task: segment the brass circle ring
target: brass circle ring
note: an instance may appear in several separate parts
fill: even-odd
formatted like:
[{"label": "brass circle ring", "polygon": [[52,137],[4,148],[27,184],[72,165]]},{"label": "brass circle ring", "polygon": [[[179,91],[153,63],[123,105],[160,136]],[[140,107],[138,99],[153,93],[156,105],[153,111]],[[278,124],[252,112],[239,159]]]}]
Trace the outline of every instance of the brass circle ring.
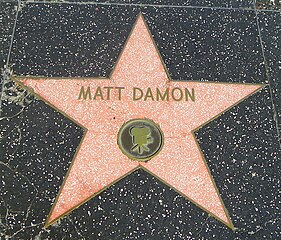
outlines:
[{"label": "brass circle ring", "polygon": [[123,153],[129,158],[133,160],[144,162],[149,160],[156,156],[161,150],[163,146],[164,142],[164,136],[162,131],[158,125],[154,121],[147,119],[132,119],[123,124],[118,133],[117,142],[119,147]]}]

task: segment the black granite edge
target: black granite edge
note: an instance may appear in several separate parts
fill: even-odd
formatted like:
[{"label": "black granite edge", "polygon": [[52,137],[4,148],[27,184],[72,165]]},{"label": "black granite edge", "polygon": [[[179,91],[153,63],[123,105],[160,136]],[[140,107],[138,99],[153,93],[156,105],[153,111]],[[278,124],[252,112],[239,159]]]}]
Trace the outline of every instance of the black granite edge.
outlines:
[{"label": "black granite edge", "polygon": [[277,13],[281,14],[281,9],[277,10],[278,9],[256,9],[257,12],[268,12]]},{"label": "black granite edge", "polygon": [[[0,122],[5,118],[5,114],[3,109],[4,107],[4,103],[8,96],[7,91],[6,85],[9,81],[9,77],[11,69],[9,67],[9,56],[11,48],[12,40],[14,36],[14,32],[18,10],[17,5],[18,7],[18,1],[5,1],[0,3],[0,13],[2,20],[0,24],[1,33],[0,40],[0,98],[1,96],[0,103]],[[1,153],[0,155],[2,155],[2,151]]]},{"label": "black granite edge", "polygon": [[1,0],[0,4],[9,3],[17,3],[21,0]]},{"label": "black granite edge", "polygon": [[[253,16],[255,15],[255,10],[248,10],[248,12],[241,11],[238,9],[225,9],[205,8],[187,8],[191,11],[209,11],[215,13],[220,14],[220,10],[221,11],[228,13],[233,13],[233,14],[237,13],[250,14]],[[170,9],[168,8],[159,8],[151,6],[145,6],[141,7],[133,5],[129,6],[123,5],[108,5],[102,7],[117,8],[126,8],[131,9],[131,11],[139,9],[139,10],[143,9],[144,11],[151,10],[156,10],[154,11],[161,9],[161,11],[170,11]],[[54,75],[51,74],[47,75],[41,73],[37,73],[33,74],[31,73],[25,74],[21,71],[14,69],[16,74],[19,75],[29,75],[44,76],[48,77],[49,76],[56,77],[56,74]],[[53,5],[49,3],[44,3],[40,4],[34,3],[36,4],[29,4],[25,6],[34,6],[40,8],[41,6],[52,7]],[[210,78],[212,79],[207,78],[194,76],[192,79],[196,79],[197,80],[201,79],[203,81],[216,81],[216,78]],[[235,80],[235,82],[248,82],[255,83],[255,77],[250,77],[252,78],[246,78],[249,80]],[[191,79],[190,76],[185,76],[185,77],[181,79],[177,78],[177,76],[172,76],[171,74],[172,79],[178,80],[176,79],[183,80]],[[267,79],[265,77],[262,81],[259,76],[258,78],[257,76],[257,82],[261,83],[267,83]],[[170,8],[176,11],[184,11],[184,8]],[[72,76],[68,75],[64,77],[76,77],[81,76],[76,74],[72,74]],[[157,46],[161,54],[161,56],[164,58],[159,46],[160,45]],[[60,3],[55,5],[59,5],[58,8],[64,5]],[[253,19],[252,19],[254,26],[256,21],[257,20]],[[153,36],[153,30],[151,26],[150,31],[151,31]],[[90,5],[83,5],[88,7],[92,6]],[[92,5],[93,6],[98,6],[98,4],[94,4],[96,5]],[[154,38],[154,39],[157,43],[157,39]],[[93,76],[97,76],[95,75],[91,75],[91,78]],[[108,76],[109,74],[105,75]],[[220,80],[217,81],[220,82]],[[99,76],[101,75],[96,75]]]},{"label": "black granite edge", "polygon": [[7,2],[1,2],[0,5],[1,9],[0,9],[2,17],[2,20],[0,24],[1,31],[0,42],[0,69],[3,69],[5,65],[7,65],[8,56],[10,48],[12,43],[11,41],[13,37],[13,30],[15,26],[15,22],[17,14],[17,1],[11,1]]},{"label": "black granite edge", "polygon": [[[244,101],[235,106],[218,118],[215,119],[196,132],[196,137],[218,189],[235,227],[237,228],[235,232],[239,239],[278,239],[278,230],[274,231],[267,228],[268,223],[280,220],[280,212],[278,212],[278,198],[280,195],[276,189],[280,186],[280,182],[277,177],[280,170],[280,165],[278,161],[281,155],[281,151],[278,147],[277,130],[275,126],[269,86],[267,86]],[[268,238],[261,238],[255,236],[261,234],[266,234]],[[277,223],[276,228],[281,227]],[[210,229],[205,228],[206,232]]]},{"label": "black granite edge", "polygon": [[[172,7],[187,8],[207,8],[230,9],[251,10],[255,10],[255,5],[254,1],[250,1],[250,3],[246,6],[231,6],[231,2],[230,4],[215,5],[217,1],[210,1],[209,3],[205,3],[206,1],[202,0],[204,3],[198,4],[191,3],[189,4],[182,0],[183,2],[170,1],[170,3],[161,3],[161,0],[156,1],[152,2],[148,2],[141,0],[97,0],[95,1],[81,0],[35,0],[22,0],[21,2],[26,4],[27,3],[35,3],[42,4],[46,3],[55,4],[74,4],[81,5],[79,4],[88,5],[92,4],[109,5],[116,5],[137,6],[141,6],[146,7],[144,6],[165,7],[169,7],[174,8]],[[6,1],[17,1],[15,0],[3,0]],[[224,2],[226,1],[221,1]]]},{"label": "black granite edge", "polygon": [[[277,128],[279,135],[279,141],[281,144],[281,138],[280,134],[281,128],[281,97],[279,91],[281,91],[281,84],[280,69],[280,64],[277,63],[281,61],[280,53],[281,51],[281,47],[279,42],[279,48],[276,48],[278,42],[274,46],[274,40],[278,39],[278,35],[277,31],[278,25],[278,16],[281,20],[279,13],[274,12],[262,11],[257,12],[257,17],[260,30],[260,36],[262,44],[264,51],[264,56],[266,64],[268,78],[271,94],[272,104],[274,111],[274,118],[276,122]],[[270,33],[270,29],[272,29]],[[276,20],[276,22],[273,21]]]},{"label": "black granite edge", "polygon": [[[2,225],[0,231],[0,239],[29,239],[32,234],[32,237],[35,231],[42,229],[46,218],[73,158],[74,154],[82,136],[83,130],[78,126],[42,101],[34,98],[31,94],[20,88],[15,86],[13,82],[8,81],[5,85],[8,91],[20,96],[17,98],[7,97],[3,103],[4,114],[0,121],[0,133],[6,136],[7,141],[0,145],[1,158],[0,169],[3,174],[1,177],[7,184],[0,185],[1,189],[0,194],[0,213],[2,221]],[[17,237],[27,231],[30,231],[28,235]],[[37,139],[36,143],[30,141],[31,137]],[[12,195],[17,197],[13,200]]]},{"label": "black granite edge", "polygon": [[281,11],[281,2],[280,0],[276,0],[273,2],[269,0],[256,0],[256,9],[259,10],[274,10]]}]

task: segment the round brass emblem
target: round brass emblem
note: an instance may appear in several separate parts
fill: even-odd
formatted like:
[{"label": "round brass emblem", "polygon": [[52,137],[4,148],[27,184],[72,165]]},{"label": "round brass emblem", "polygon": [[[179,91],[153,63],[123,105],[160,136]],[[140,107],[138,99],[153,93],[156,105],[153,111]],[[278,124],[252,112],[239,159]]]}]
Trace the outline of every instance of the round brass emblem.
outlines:
[{"label": "round brass emblem", "polygon": [[149,160],[159,153],[162,148],[164,141],[164,137],[162,132],[159,126],[151,120],[147,119],[134,119],[127,122],[120,128],[117,141],[118,145],[122,152],[132,160],[141,161],[147,161]]}]

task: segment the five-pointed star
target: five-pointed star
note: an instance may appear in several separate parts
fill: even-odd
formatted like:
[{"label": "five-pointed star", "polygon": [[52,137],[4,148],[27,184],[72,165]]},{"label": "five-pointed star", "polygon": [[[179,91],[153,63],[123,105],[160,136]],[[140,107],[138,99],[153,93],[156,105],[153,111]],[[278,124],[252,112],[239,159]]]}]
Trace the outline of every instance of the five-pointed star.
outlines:
[{"label": "five-pointed star", "polygon": [[[50,225],[60,218],[90,199],[114,183],[138,168],[144,169],[173,188],[201,208],[229,227],[234,228],[199,148],[193,133],[196,129],[260,89],[262,85],[200,82],[188,81],[170,81],[160,56],[142,16],[140,14],[113,71],[110,79],[71,79],[59,78],[54,80],[43,78],[21,78],[20,82],[31,89],[45,101],[87,130],[74,158],[70,168],[47,220],[46,225]],[[164,134],[164,146],[159,154],[147,162],[140,162],[131,160],[121,152],[117,144],[117,134],[123,123],[130,119],[149,118],[159,125]],[[180,88],[194,89],[196,97],[195,101],[151,101],[153,99],[133,101],[131,90],[134,86],[144,89],[150,87],[154,92],[155,89]],[[94,100],[77,99],[82,87],[88,88],[93,89],[100,87],[124,87],[121,101],[117,91],[112,91],[110,99],[101,100],[101,96]]]}]

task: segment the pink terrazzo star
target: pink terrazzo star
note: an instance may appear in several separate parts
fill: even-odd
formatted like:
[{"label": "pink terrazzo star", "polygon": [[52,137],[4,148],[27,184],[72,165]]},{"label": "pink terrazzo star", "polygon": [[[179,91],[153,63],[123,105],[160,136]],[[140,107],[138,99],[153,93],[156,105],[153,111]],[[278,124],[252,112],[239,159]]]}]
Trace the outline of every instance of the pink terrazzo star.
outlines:
[{"label": "pink terrazzo star", "polygon": [[[90,199],[112,184],[138,168],[144,169],[170,186],[188,199],[223,223],[232,228],[234,228],[225,207],[194,137],[193,131],[247,97],[260,89],[262,85],[200,82],[188,81],[170,81],[151,36],[141,14],[137,19],[136,23],[110,78],[111,79],[72,79],[20,78],[21,83],[30,88],[45,101],[87,130],[74,158],[70,168],[47,220],[46,227]],[[140,162],[131,160],[123,154],[117,144],[117,135],[124,122],[142,118],[151,119],[160,126],[164,135],[164,146],[158,155],[146,162]],[[131,89],[135,87],[146,89],[150,87],[152,91],[156,89],[193,88],[195,93],[195,101],[152,101],[152,99],[133,101]],[[116,89],[111,91],[110,98],[97,96],[95,100],[78,99],[82,86],[86,90],[88,86],[92,89],[107,87],[124,87],[121,100]]]}]

